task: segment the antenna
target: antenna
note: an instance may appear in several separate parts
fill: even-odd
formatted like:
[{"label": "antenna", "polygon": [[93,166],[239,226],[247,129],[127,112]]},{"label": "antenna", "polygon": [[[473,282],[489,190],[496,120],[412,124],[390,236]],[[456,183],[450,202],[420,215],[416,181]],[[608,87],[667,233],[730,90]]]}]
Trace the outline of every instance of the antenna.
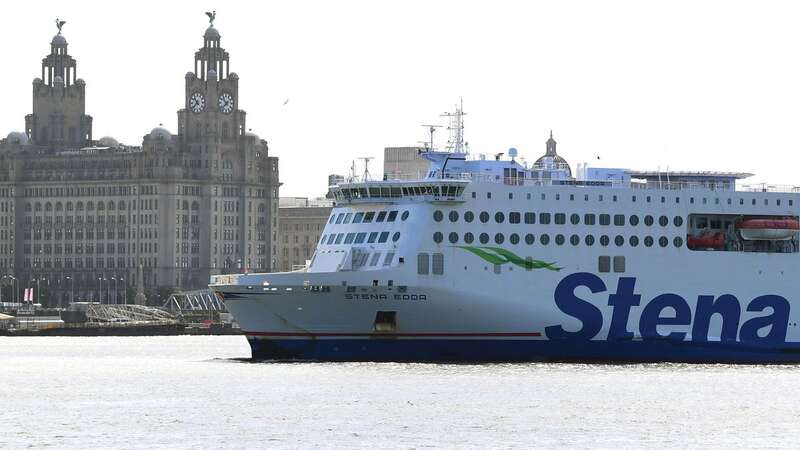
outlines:
[{"label": "antenna", "polygon": [[441,128],[441,126],[439,125],[428,125],[424,124],[421,126],[429,128],[428,129],[429,135],[430,136],[429,145],[426,146],[429,148],[429,151],[434,151],[434,147],[433,143],[434,133],[436,130],[436,128]]},{"label": "antenna", "polygon": [[465,144],[464,139],[464,129],[463,116],[467,114],[463,112],[463,98],[460,98],[459,104],[455,106],[455,112],[442,114],[441,117],[445,117],[449,118],[449,124],[447,128],[449,135],[447,149],[457,153],[468,152],[468,149]]},{"label": "antenna", "polygon": [[356,179],[356,168],[355,161],[354,159],[351,163],[349,180],[347,181],[350,183],[354,182]]},{"label": "antenna", "polygon": [[360,157],[358,158],[364,161],[364,173],[362,179],[363,183],[370,180],[370,174],[368,169],[368,165],[370,160],[375,159],[372,157]]}]

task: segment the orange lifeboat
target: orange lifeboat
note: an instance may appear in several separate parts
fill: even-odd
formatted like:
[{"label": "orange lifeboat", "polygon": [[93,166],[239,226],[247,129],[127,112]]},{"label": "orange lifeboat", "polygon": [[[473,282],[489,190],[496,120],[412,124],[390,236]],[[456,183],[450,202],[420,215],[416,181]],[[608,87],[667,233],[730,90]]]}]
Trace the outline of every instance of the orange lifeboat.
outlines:
[{"label": "orange lifeboat", "polygon": [[744,240],[788,240],[796,237],[800,231],[800,221],[793,218],[754,218],[740,221],[736,226]]},{"label": "orange lifeboat", "polygon": [[724,248],[725,242],[724,234],[720,232],[716,233],[707,233],[699,235],[689,235],[687,238],[687,246],[691,249],[711,249],[720,250]]}]

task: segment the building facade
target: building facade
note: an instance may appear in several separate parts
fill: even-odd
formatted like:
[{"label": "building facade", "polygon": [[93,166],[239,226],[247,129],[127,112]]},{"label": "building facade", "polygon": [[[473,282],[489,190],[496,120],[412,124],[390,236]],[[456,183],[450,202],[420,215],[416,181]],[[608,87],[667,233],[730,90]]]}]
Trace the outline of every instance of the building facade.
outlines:
[{"label": "building facade", "polygon": [[424,178],[431,162],[419,156],[426,149],[419,147],[388,147],[384,149],[384,158],[383,167],[384,179],[417,179]]},{"label": "building facade", "polygon": [[281,206],[279,210],[279,232],[280,242],[278,271],[290,271],[304,266],[313,256],[323,230],[331,213],[333,202],[328,199],[311,199],[293,197],[281,199]]},{"label": "building facade", "polygon": [[[25,132],[10,133],[0,144],[0,276],[5,286],[14,281],[15,290],[39,286],[51,305],[80,300],[122,302],[127,288],[135,288],[140,272],[145,290],[152,294],[163,288],[197,289],[206,287],[211,274],[241,271],[271,271],[277,264],[277,230],[279,185],[278,159],[269,155],[268,143],[246,129],[246,113],[239,108],[238,75],[230,71],[229,54],[221,46],[221,35],[212,23],[203,34],[203,46],[195,54],[194,69],[185,75],[185,103],[178,112],[177,134],[159,125],[144,137],[141,147],[123,147],[111,138],[92,139],[92,117],[85,114],[85,82],[76,76],[77,64],[61,31],[51,40],[50,54],[42,60],[42,76],[33,80],[33,112],[25,118]],[[8,287],[1,293],[11,295]]]}]

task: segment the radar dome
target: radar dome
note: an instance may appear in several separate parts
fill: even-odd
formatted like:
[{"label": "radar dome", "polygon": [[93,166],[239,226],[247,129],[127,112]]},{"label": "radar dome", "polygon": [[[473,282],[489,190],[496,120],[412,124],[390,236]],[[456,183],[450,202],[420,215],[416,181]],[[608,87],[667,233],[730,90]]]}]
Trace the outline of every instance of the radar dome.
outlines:
[{"label": "radar dome", "polygon": [[100,146],[106,147],[110,147],[114,148],[119,146],[119,142],[114,138],[109,136],[105,136],[101,138],[100,138],[98,142]]},{"label": "radar dome", "polygon": [[170,139],[172,135],[166,128],[160,126],[151,130],[149,137],[152,139],[162,139],[166,140]]}]

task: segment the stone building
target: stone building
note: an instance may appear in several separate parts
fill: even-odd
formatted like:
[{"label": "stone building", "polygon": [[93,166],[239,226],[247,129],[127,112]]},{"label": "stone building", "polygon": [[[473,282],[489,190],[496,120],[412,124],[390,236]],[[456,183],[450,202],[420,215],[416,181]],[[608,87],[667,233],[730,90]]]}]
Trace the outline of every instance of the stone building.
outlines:
[{"label": "stone building", "polygon": [[312,258],[321,235],[332,210],[333,202],[327,199],[309,199],[294,197],[290,198],[282,198],[279,210],[280,243],[278,271],[289,271],[304,266],[306,262]]},{"label": "stone building", "polygon": [[384,179],[409,179],[424,178],[430,165],[430,161],[426,160],[418,154],[426,149],[419,147],[388,147],[384,149],[384,158],[383,167]]},{"label": "stone building", "polygon": [[126,286],[135,287],[140,272],[145,290],[151,294],[165,288],[193,289],[206,288],[210,275],[238,271],[271,271],[277,264],[277,226],[279,187],[278,158],[269,156],[267,142],[247,130],[245,111],[239,109],[238,75],[230,71],[229,55],[221,46],[221,35],[212,23],[203,34],[203,46],[195,54],[194,68],[185,75],[185,103],[178,112],[178,128],[175,134],[160,125],[145,136],[141,147],[125,147],[112,138],[92,139],[92,117],[85,114],[85,82],[76,76],[77,64],[61,31],[52,39],[49,55],[42,60],[42,77],[33,80],[33,112],[25,118],[25,132],[10,133],[0,144],[0,281],[5,281],[4,300],[9,300],[11,276],[18,290],[39,285],[52,305],[74,300],[122,301]]}]

